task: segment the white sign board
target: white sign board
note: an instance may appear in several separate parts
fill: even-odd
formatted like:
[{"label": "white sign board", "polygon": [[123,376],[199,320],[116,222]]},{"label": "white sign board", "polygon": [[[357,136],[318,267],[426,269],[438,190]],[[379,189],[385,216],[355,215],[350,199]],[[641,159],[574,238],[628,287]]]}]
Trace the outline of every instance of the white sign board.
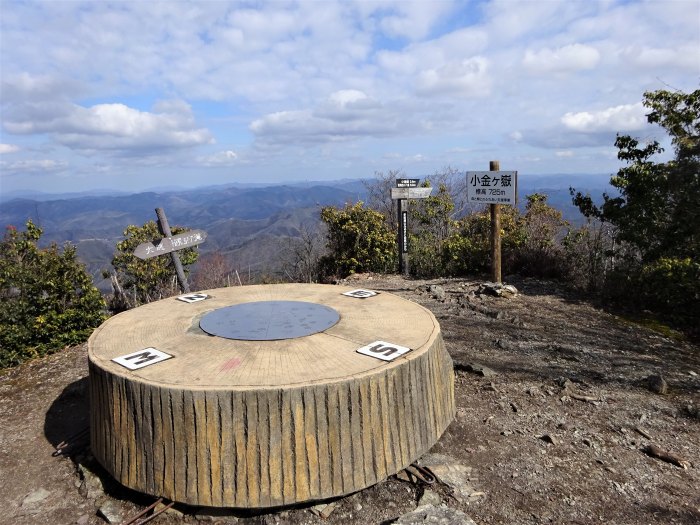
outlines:
[{"label": "white sign board", "polygon": [[412,350],[409,348],[382,341],[376,341],[358,349],[356,352],[386,361],[391,361]]},{"label": "white sign board", "polygon": [[420,182],[420,179],[399,178],[401,179],[396,179],[396,187],[399,188],[417,188]]},{"label": "white sign board", "polygon": [[468,202],[472,203],[489,204],[505,204],[516,205],[517,185],[517,171],[466,171],[467,193]]},{"label": "white sign board", "polygon": [[131,370],[136,370],[172,358],[173,356],[151,347],[114,358],[111,360]]},{"label": "white sign board", "polygon": [[188,303],[192,303],[201,301],[206,299],[209,297],[207,294],[199,293],[192,293],[190,294],[182,295],[177,297],[178,300]]},{"label": "white sign board", "polygon": [[378,293],[374,291],[362,289],[357,289],[351,291],[345,292],[341,295],[349,296],[350,297],[363,299],[366,298],[376,296]]},{"label": "white sign board", "polygon": [[404,187],[399,188],[391,188],[391,197],[393,200],[402,199],[423,199],[429,197],[432,191],[432,187],[422,187],[418,188]]}]

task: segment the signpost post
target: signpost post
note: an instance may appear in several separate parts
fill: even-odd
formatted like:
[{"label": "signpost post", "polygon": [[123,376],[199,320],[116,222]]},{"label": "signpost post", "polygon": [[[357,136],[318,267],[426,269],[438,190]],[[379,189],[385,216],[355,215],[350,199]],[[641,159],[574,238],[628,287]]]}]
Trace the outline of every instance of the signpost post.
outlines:
[{"label": "signpost post", "polygon": [[391,189],[391,198],[398,201],[398,234],[399,272],[409,276],[408,247],[408,216],[407,201],[410,199],[424,199],[430,196],[432,188],[428,187],[417,187],[421,179],[396,179],[396,187]]},{"label": "signpost post", "polygon": [[178,280],[183,293],[190,293],[190,289],[177,251],[203,243],[207,236],[206,232],[199,230],[192,230],[185,233],[173,236],[164,211],[161,207],[155,209],[158,220],[159,229],[165,238],[156,241],[144,243],[137,246],[134,252],[135,256],[141,259],[146,259],[170,253],[174,264]]},{"label": "signpost post", "polygon": [[490,204],[491,230],[491,275],[492,281],[498,283],[502,282],[501,269],[500,207],[501,204],[509,204],[515,206],[517,198],[517,171],[500,171],[500,161],[490,161],[489,171],[482,171],[466,172],[468,202],[475,203]]}]

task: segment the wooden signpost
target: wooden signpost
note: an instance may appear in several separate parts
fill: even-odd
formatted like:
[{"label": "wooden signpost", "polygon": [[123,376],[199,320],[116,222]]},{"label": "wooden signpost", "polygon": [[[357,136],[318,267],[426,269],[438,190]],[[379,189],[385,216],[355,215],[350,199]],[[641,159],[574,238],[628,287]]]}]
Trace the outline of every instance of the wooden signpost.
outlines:
[{"label": "wooden signpost", "polygon": [[517,171],[500,171],[500,161],[490,161],[489,171],[474,171],[466,173],[467,181],[467,194],[468,202],[486,204],[490,204],[491,230],[491,278],[494,283],[502,283],[501,260],[500,215],[500,204],[516,205],[517,195]]},{"label": "wooden signpost", "polygon": [[137,246],[134,252],[135,256],[141,259],[146,259],[170,253],[175,267],[178,280],[183,293],[190,293],[190,289],[177,251],[200,244],[206,240],[207,233],[201,230],[193,230],[173,236],[170,229],[164,210],[161,208],[156,208],[159,229],[165,238],[150,242],[143,243]]},{"label": "wooden signpost", "polygon": [[391,198],[398,201],[398,220],[399,272],[409,276],[408,247],[408,213],[406,201],[410,199],[424,199],[430,196],[432,188],[428,187],[418,187],[420,179],[396,179],[396,187],[391,189]]}]

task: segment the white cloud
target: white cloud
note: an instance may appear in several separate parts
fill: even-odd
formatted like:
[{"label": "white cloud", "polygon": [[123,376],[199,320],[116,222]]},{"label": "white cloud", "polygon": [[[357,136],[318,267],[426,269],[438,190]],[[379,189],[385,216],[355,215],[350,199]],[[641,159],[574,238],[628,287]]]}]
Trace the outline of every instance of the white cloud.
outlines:
[{"label": "white cloud", "polygon": [[498,35],[498,39],[505,44],[520,40],[525,34],[531,38],[561,32],[573,21],[593,13],[602,7],[600,2],[558,0],[521,2],[510,0],[493,0],[484,4],[484,12],[488,21],[490,31]]},{"label": "white cloud", "polygon": [[594,47],[577,43],[564,46],[556,49],[544,48],[537,51],[531,50],[527,50],[523,59],[523,64],[525,68],[533,72],[539,73],[548,72],[568,72],[593,69],[599,63],[600,57],[600,53]]},{"label": "white cloud", "polygon": [[[383,105],[360,90],[341,90],[333,93],[313,109],[287,110],[270,113],[252,121],[249,128],[261,143],[295,144],[316,144],[362,138],[400,135],[406,132],[402,124],[406,122],[399,111]],[[409,120],[411,115],[403,115]]]},{"label": "white cloud", "polygon": [[408,1],[404,0],[392,3],[392,12],[381,18],[380,26],[386,34],[416,40],[424,38],[432,28],[435,23],[451,11],[453,7],[452,2],[444,1],[437,2],[415,1]]},{"label": "white cloud", "polygon": [[700,47],[693,45],[681,45],[675,48],[639,46],[626,46],[620,50],[620,60],[624,63],[631,63],[640,68],[682,68],[690,70],[697,70],[700,63]]},{"label": "white cloud", "polygon": [[11,173],[34,173],[55,172],[64,170],[69,165],[64,161],[60,161],[49,159],[34,159],[32,160],[20,160],[13,162],[8,162],[2,161],[0,164],[4,172]]},{"label": "white cloud", "polygon": [[0,154],[7,154],[16,152],[20,150],[20,149],[17,145],[9,144],[1,144],[0,142]]},{"label": "white cloud", "polygon": [[176,100],[161,102],[155,105],[152,112],[143,112],[120,103],[99,104],[89,107],[66,103],[50,107],[46,104],[31,104],[15,107],[4,123],[4,128],[11,134],[49,134],[60,144],[79,150],[109,150],[127,152],[131,150],[145,151],[151,149],[161,149],[187,147],[213,142],[209,131],[203,128],[197,128],[190,106],[182,101]]},{"label": "white cloud", "polygon": [[561,158],[571,158],[575,156],[574,152],[570,150],[565,150],[563,151],[557,151],[555,152],[555,156]]},{"label": "white cloud", "polygon": [[492,81],[488,73],[488,60],[483,57],[474,57],[457,62],[450,62],[436,69],[428,69],[421,72],[418,78],[417,92],[422,95],[444,95],[460,97],[483,97],[490,94],[492,86]]},{"label": "white cloud", "polygon": [[644,107],[641,102],[634,104],[629,104],[612,107],[603,110],[590,112],[568,112],[561,119],[561,121],[567,129],[584,133],[637,131],[644,128],[647,123]]},{"label": "white cloud", "polygon": [[220,166],[229,165],[234,163],[238,160],[239,156],[235,151],[231,150],[225,150],[216,153],[212,155],[204,157],[198,157],[196,162],[201,165],[209,167],[216,166]]},{"label": "white cloud", "polygon": [[[617,106],[641,100],[644,92],[671,87],[686,91],[696,89],[700,71],[700,35],[697,30],[697,0],[667,2],[614,0],[480,1],[339,0],[279,2],[81,2],[5,2],[0,23],[3,51],[0,55],[3,142],[19,144],[22,149],[14,158],[50,159],[60,152],[74,170],[86,162],[78,156],[90,155],[90,165],[110,166],[117,173],[153,174],[166,171],[186,177],[191,166],[236,166],[237,174],[276,166],[280,180],[292,173],[327,176],[348,165],[347,176],[366,174],[385,151],[399,151],[403,162],[419,150],[437,167],[452,160],[451,145],[466,148],[460,159],[496,154],[505,148],[512,159],[524,153],[546,159],[553,171],[557,163],[583,172],[589,167],[579,149],[590,148],[600,171],[612,162],[603,154],[612,148],[615,131],[633,131],[646,123],[640,106]],[[214,142],[214,135],[219,146],[192,152],[192,148]],[[556,154],[575,150],[575,162]],[[165,98],[177,100],[152,106],[151,101]],[[227,170],[199,169],[202,176]],[[21,141],[8,133],[24,134]]]},{"label": "white cloud", "polygon": [[80,89],[78,85],[75,81],[44,74],[33,75],[23,71],[17,74],[3,74],[0,84],[0,90],[2,93],[2,99],[4,104],[16,103],[26,101],[43,101],[48,99],[61,98],[79,93]]}]

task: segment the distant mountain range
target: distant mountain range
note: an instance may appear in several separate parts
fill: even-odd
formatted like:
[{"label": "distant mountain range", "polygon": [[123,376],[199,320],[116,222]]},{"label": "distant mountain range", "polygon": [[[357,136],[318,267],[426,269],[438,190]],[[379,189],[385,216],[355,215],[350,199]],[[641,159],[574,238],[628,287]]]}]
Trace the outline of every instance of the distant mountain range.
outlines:
[{"label": "distant mountain range", "polygon": [[[340,206],[366,199],[366,189],[361,179],[335,182],[312,182],[282,185],[239,185],[207,187],[174,191],[122,194],[105,190],[88,194],[52,195],[25,193],[25,197],[0,200],[0,224],[22,227],[29,218],[44,229],[43,244],[54,242],[61,244],[68,241],[77,246],[78,254],[103,289],[108,288],[105,282],[100,283],[102,270],[109,269],[116,243],[123,238],[121,233],[130,224],[140,225],[155,218],[155,207],[164,208],[171,226],[178,225],[208,231],[207,241],[200,246],[203,253],[217,251],[223,253],[240,272],[275,274],[280,271],[279,251],[289,237],[299,237],[304,230],[313,230],[318,225],[320,207],[328,205]],[[598,198],[605,191],[610,191],[609,176],[594,175],[519,176],[518,191],[521,204],[525,195],[537,192],[547,193],[550,204],[563,211],[565,218],[580,223],[581,216],[571,203],[568,187],[573,186]]]}]

